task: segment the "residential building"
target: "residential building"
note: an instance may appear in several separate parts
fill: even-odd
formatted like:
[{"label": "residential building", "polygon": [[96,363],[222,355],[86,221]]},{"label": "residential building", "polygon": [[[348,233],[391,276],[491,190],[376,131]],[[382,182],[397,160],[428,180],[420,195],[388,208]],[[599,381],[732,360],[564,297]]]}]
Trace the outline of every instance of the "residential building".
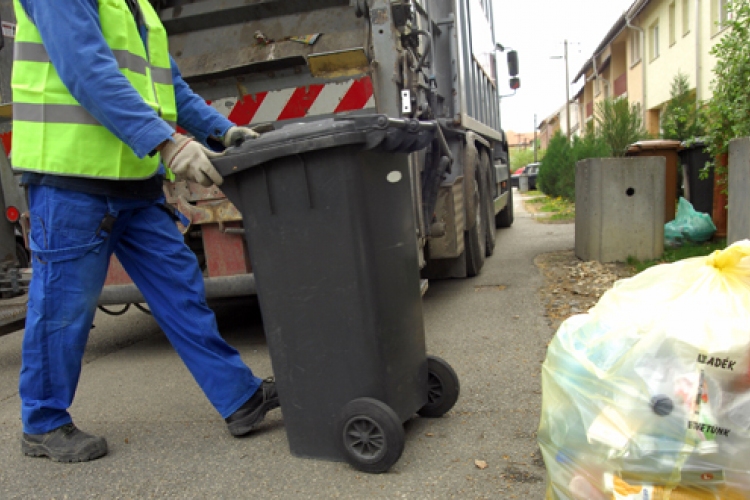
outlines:
[{"label": "residential building", "polygon": [[617,20],[591,56],[574,78],[574,84],[583,78],[583,87],[576,98],[579,104],[580,119],[584,126],[593,121],[597,103],[609,97],[622,97],[641,105],[645,128],[655,136],[659,136],[661,114],[670,97],[670,89],[675,76],[680,72],[686,75],[698,102],[710,99],[715,57],[710,54],[712,47],[720,40],[728,18],[727,4],[729,0],[636,0],[626,12]]},{"label": "residential building", "polygon": [[524,149],[533,148],[533,142],[535,138],[533,132],[520,133],[510,130],[506,131],[506,135],[508,142],[508,146],[511,150],[514,149]]},{"label": "residential building", "polygon": [[538,127],[540,146],[541,149],[546,149],[552,137],[559,131],[564,135],[567,135],[567,125],[568,127],[567,113],[570,112],[570,137],[580,134],[578,102],[572,98],[569,107],[563,105],[552,114],[546,118],[542,120]]},{"label": "residential building", "polygon": [[559,114],[554,114],[541,121],[539,125],[538,125],[540,149],[546,149],[548,146],[551,139],[561,128],[560,123]]}]

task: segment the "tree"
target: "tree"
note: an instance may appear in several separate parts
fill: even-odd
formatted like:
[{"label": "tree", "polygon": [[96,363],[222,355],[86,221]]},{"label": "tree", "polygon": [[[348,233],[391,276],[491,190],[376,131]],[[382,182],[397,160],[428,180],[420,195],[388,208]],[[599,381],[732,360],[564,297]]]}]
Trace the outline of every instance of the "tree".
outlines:
[{"label": "tree", "polygon": [[638,103],[629,104],[627,99],[622,98],[606,99],[596,104],[595,120],[597,124],[597,132],[609,149],[609,156],[620,157],[625,156],[628,146],[638,141],[650,138],[649,134],[644,130],[641,114],[641,109]]},{"label": "tree", "polygon": [[584,159],[595,157],[603,157],[609,155],[609,149],[600,138],[594,134],[587,134],[584,138],[574,137],[571,144],[559,130],[551,140],[538,172],[537,181],[540,190],[550,197],[561,197],[575,202],[575,188],[576,166],[577,162]]},{"label": "tree", "polygon": [[674,140],[684,141],[701,136],[705,133],[699,109],[695,101],[695,93],[691,90],[687,75],[679,71],[672,81],[670,93],[670,100],[667,104],[661,119],[662,138]]},{"label": "tree", "polygon": [[[510,158],[511,172],[513,172],[519,168],[534,162],[534,153],[533,149],[515,149],[510,151]],[[545,150],[537,150],[537,161],[541,161],[545,154]]]},{"label": "tree", "polygon": [[[750,47],[747,42],[750,32],[750,0],[734,0],[726,5],[730,14],[726,22],[728,27],[721,39],[711,50],[711,54],[715,56],[714,78],[711,83],[713,95],[707,104],[707,152],[714,158],[727,152],[730,140],[734,138],[750,136],[750,95],[747,87],[750,80]],[[716,173],[720,179],[725,174],[726,167],[717,164]]]},{"label": "tree", "polygon": [[[547,154],[545,155],[536,178],[536,182],[542,192],[548,196],[555,198],[562,195],[559,190],[560,178],[571,175],[572,170],[573,182],[575,185],[575,159],[573,156],[573,151],[567,138],[558,130],[549,142],[547,146]],[[572,196],[575,198],[575,191]]]}]

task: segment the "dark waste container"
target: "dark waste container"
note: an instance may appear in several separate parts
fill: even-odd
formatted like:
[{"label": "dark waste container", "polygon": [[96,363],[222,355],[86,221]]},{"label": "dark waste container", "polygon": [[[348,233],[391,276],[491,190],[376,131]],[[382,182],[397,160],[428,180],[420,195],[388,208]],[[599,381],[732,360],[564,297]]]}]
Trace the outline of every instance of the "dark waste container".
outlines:
[{"label": "dark waste container", "polygon": [[678,169],[679,161],[678,152],[681,148],[681,142],[674,140],[645,140],[629,145],[626,155],[638,157],[643,156],[661,156],[665,158],[666,162],[665,195],[665,223],[675,219],[676,213],[677,194],[679,190],[679,183]]},{"label": "dark waste container", "polygon": [[399,459],[404,446],[403,423],[417,412],[426,416],[440,416],[454,406],[460,388],[455,373],[442,359],[426,356],[415,223],[411,194],[407,152],[424,148],[432,140],[435,123],[389,119],[380,114],[289,125],[233,148],[213,163],[225,178],[222,190],[241,212],[290,449],[296,456],[347,461],[365,472],[383,472]]},{"label": "dark waste container", "polygon": [[714,174],[713,168],[708,170],[708,176],[705,180],[700,178],[701,171],[712,158],[707,152],[705,143],[701,140],[691,143],[682,143],[683,149],[678,153],[681,161],[684,174],[685,184],[685,198],[689,201],[697,211],[712,215],[713,208]]}]

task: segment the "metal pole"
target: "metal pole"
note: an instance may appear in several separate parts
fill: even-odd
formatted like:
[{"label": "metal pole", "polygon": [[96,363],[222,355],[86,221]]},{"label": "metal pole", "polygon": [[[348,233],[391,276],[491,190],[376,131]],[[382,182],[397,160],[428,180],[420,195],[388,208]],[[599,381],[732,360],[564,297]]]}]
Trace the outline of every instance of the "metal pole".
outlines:
[{"label": "metal pole", "polygon": [[565,109],[566,117],[567,137],[569,143],[571,138],[570,121],[570,110],[569,106],[570,102],[569,91],[569,80],[568,57],[568,43],[567,38],[564,42],[564,48],[565,70],[565,82],[566,107]]},{"label": "metal pole", "polygon": [[[695,0],[694,14],[695,18],[695,67],[696,75],[695,79],[696,83],[696,108],[700,105],[702,97],[701,84],[702,79],[701,76],[701,36],[700,32],[701,22],[701,17],[699,13],[701,7],[700,0]],[[686,8],[686,4],[683,3],[683,8]],[[645,101],[644,103],[644,111],[645,109]]]},{"label": "metal pole", "polygon": [[537,163],[537,116],[538,115],[534,114],[534,162]]}]

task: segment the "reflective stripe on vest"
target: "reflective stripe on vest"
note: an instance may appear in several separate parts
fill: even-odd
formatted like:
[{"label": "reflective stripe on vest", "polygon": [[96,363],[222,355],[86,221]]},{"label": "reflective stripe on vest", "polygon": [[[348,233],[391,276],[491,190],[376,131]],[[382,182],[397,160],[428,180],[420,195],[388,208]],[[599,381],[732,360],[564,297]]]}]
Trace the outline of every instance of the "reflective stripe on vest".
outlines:
[{"label": "reflective stripe on vest", "polygon": [[[17,22],[12,81],[14,107],[13,124],[13,154],[11,159],[14,169],[74,176],[113,179],[139,179],[151,177],[159,166],[159,155],[138,158],[131,149],[101,124],[74,99],[60,79],[51,63],[38,31],[26,14],[18,0],[14,0]],[[138,0],[148,34],[148,55],[133,16],[125,0],[99,0],[100,23],[104,37],[110,47],[120,70],[147,104],[172,126],[176,126],[176,107],[166,32],[148,0]]]}]

